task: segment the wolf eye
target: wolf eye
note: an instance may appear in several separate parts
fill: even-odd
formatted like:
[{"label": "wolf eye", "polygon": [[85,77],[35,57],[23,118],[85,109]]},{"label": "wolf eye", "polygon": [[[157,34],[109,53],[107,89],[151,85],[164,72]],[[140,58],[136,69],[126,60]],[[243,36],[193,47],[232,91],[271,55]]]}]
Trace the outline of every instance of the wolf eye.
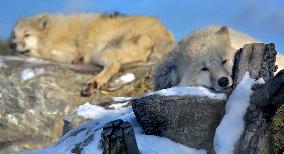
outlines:
[{"label": "wolf eye", "polygon": [[29,34],[25,34],[24,37],[29,37],[31,35]]},{"label": "wolf eye", "polygon": [[224,64],[228,61],[226,60],[224,60],[223,59],[222,64]]},{"label": "wolf eye", "polygon": [[200,70],[204,71],[208,71],[209,69],[205,67],[204,67]]}]

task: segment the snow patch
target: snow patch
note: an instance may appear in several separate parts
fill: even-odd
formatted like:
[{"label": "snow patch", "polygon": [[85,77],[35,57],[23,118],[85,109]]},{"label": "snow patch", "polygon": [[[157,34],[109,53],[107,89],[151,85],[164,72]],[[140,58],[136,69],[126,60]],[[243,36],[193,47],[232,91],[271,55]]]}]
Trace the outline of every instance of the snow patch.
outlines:
[{"label": "snow patch", "polygon": [[181,144],[177,143],[174,142],[169,139],[162,137],[152,135],[136,134],[136,138],[138,147],[141,153],[142,154],[205,154],[207,153],[206,150],[199,150],[192,148],[187,147]]},{"label": "snow patch", "polygon": [[189,87],[175,86],[177,87],[167,88],[169,89],[164,89],[154,92],[146,94],[145,96],[153,95],[156,94],[164,96],[170,96],[174,95],[181,96],[187,95],[198,96],[206,96],[212,99],[226,100],[227,97],[226,94],[222,93],[214,93],[209,90],[209,89],[202,87]]},{"label": "snow patch", "polygon": [[131,82],[135,80],[135,75],[132,73],[127,73],[121,76],[113,82],[115,82],[115,84],[125,84]]},{"label": "snow patch", "polygon": [[119,109],[119,108],[127,106],[129,103],[130,102],[126,102],[124,103],[111,104],[109,107],[110,108]]},{"label": "snow patch", "polygon": [[219,154],[233,154],[234,152],[234,147],[244,129],[244,121],[243,119],[247,109],[249,105],[250,97],[252,93],[251,87],[255,84],[264,84],[264,80],[262,78],[256,81],[255,79],[250,78],[249,74],[250,73],[246,72],[241,82],[240,82],[232,93],[226,105],[225,111],[225,115],[216,130],[214,138],[214,148],[216,153]]},{"label": "snow patch", "polygon": [[82,105],[76,110],[77,114],[85,118],[90,118],[95,120],[103,118],[111,118],[116,117],[123,114],[129,113],[130,109],[131,111],[131,106],[125,108],[121,107],[125,105],[124,103],[120,104],[116,104],[110,105],[116,110],[109,109],[109,110],[104,108],[104,107],[99,106],[90,104],[88,101],[87,103],[86,103]]},{"label": "snow patch", "polygon": [[38,76],[39,75],[41,75],[45,73],[45,72],[44,68],[33,68],[35,69],[29,68],[25,68],[27,69],[23,69],[21,72],[21,80],[29,80],[34,78]]},{"label": "snow patch", "polygon": [[112,100],[119,102],[125,101],[129,101],[133,99],[133,97],[112,97]]},{"label": "snow patch", "polygon": [[63,154],[69,154],[71,150],[75,147],[75,145],[83,141],[87,138],[93,133],[93,140],[89,144],[85,146],[81,152],[87,154],[102,153],[102,149],[99,147],[101,136],[102,128],[105,124],[109,122],[117,119],[121,119],[124,121],[129,121],[133,126],[137,142],[138,148],[141,154],[177,154],[206,154],[206,150],[199,150],[187,147],[178,143],[176,143],[164,137],[160,137],[151,135],[145,135],[132,110],[131,107],[118,107],[113,110],[108,110],[96,105],[92,105],[89,103],[85,103],[84,105],[80,106],[77,110],[78,113],[87,117],[96,119],[96,121],[92,121],[81,125],[77,128],[67,133],[54,145],[50,147],[44,149],[33,151],[27,151],[22,154],[39,154],[43,153],[48,154],[58,153]]}]

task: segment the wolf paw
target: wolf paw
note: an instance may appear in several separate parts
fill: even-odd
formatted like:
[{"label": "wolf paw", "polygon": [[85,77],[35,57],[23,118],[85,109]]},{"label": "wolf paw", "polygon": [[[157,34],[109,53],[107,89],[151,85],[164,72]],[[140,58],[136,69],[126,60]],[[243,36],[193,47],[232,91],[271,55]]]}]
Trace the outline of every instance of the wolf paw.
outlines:
[{"label": "wolf paw", "polygon": [[91,95],[98,87],[97,82],[95,81],[91,81],[93,82],[89,82],[84,84],[82,89],[81,92],[81,96],[83,97],[87,97],[91,96]]}]

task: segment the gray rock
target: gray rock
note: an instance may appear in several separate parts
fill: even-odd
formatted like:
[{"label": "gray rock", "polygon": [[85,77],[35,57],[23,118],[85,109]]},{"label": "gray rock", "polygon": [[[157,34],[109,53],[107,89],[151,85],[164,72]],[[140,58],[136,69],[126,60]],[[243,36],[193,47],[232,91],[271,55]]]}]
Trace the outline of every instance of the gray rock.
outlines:
[{"label": "gray rock", "polygon": [[[88,100],[80,98],[79,93],[82,76],[68,70],[57,67],[46,68],[48,72],[54,72],[54,74],[40,76],[34,79],[24,81],[20,79],[21,73],[21,68],[13,68],[3,65],[0,69],[1,70],[0,79],[0,138],[0,149],[4,152],[13,152],[39,148],[50,145],[50,144],[55,142],[61,134],[63,124],[62,120],[65,114],[74,110],[75,108]],[[68,80],[62,80],[68,78],[72,79],[72,81]]]},{"label": "gray rock", "polygon": [[191,147],[199,149],[202,148],[207,150],[212,153],[213,149],[213,140],[216,128],[219,124],[224,114],[225,100],[221,100],[211,99],[207,97],[193,96],[166,96],[153,95],[134,100],[132,106],[134,112],[139,123],[141,124],[145,134],[164,136],[174,141],[185,145]]},{"label": "gray rock", "polygon": [[[74,72],[67,68],[61,67],[57,65],[48,65],[44,63],[32,63],[31,61],[21,60],[8,60],[4,57],[0,57],[0,141],[0,148],[3,153],[13,152],[36,149],[48,146],[56,142],[57,139],[61,136],[62,132],[66,133],[68,130],[63,131],[63,121],[64,117],[75,110],[78,106],[83,104],[86,102],[90,102],[93,104],[105,105],[110,104],[111,96],[138,96],[144,94],[145,91],[151,91],[150,73],[153,66],[137,67],[124,70],[117,74],[110,82],[112,82],[118,77],[126,72],[132,72],[137,76],[137,80],[123,86],[115,85],[120,88],[115,88],[108,85],[104,86],[101,91],[88,98],[80,97],[81,83],[85,82],[94,76],[94,74],[85,74]],[[37,77],[27,80],[21,80],[21,71],[26,68],[36,69],[38,68],[42,68],[46,71]],[[98,102],[101,102],[105,104],[99,104]],[[137,91],[132,90],[137,88]]]}]

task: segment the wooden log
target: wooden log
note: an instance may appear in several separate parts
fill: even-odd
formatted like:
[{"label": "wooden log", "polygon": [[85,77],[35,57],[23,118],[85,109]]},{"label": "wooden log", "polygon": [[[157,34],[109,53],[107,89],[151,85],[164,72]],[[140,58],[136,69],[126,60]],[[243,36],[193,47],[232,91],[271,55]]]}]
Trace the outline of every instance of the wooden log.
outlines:
[{"label": "wooden log", "polygon": [[103,154],[139,154],[139,152],[136,141],[134,131],[132,125],[128,122],[124,122],[120,119],[118,120],[112,121],[106,124],[103,128],[102,136],[102,140]]},{"label": "wooden log", "polygon": [[239,83],[246,72],[248,71],[251,77],[255,79],[261,78],[262,76],[266,83],[267,82],[271,80],[274,76],[275,75],[273,75],[277,68],[277,66],[275,66],[276,56],[277,52],[276,52],[274,44],[252,43],[254,44],[248,44],[246,45],[242,48],[238,50],[235,56],[234,65],[232,74],[234,82],[233,87],[234,87]]},{"label": "wooden log", "polygon": [[251,103],[255,104],[256,105],[264,107],[266,106],[273,105],[278,107],[282,105],[284,101],[284,70],[280,70],[275,77],[261,88],[254,91],[254,92],[251,97]]},{"label": "wooden log", "polygon": [[240,139],[235,152],[238,153],[261,153],[268,154],[273,153],[272,149],[271,140],[271,134],[270,130],[271,126],[271,121],[275,113],[276,109],[282,105],[284,101],[282,101],[284,98],[284,70],[281,71],[274,77],[273,73],[277,70],[277,66],[275,66],[276,56],[277,52],[276,52],[274,44],[269,44],[258,43],[254,44],[245,45],[242,49],[238,50],[235,56],[235,63],[233,69],[233,78],[234,82],[233,87],[235,87],[241,80],[244,74],[248,71],[253,79],[258,79],[262,77],[265,81],[265,85],[257,85],[253,87],[254,92],[251,96],[250,105],[245,116],[245,127],[244,132]]}]

